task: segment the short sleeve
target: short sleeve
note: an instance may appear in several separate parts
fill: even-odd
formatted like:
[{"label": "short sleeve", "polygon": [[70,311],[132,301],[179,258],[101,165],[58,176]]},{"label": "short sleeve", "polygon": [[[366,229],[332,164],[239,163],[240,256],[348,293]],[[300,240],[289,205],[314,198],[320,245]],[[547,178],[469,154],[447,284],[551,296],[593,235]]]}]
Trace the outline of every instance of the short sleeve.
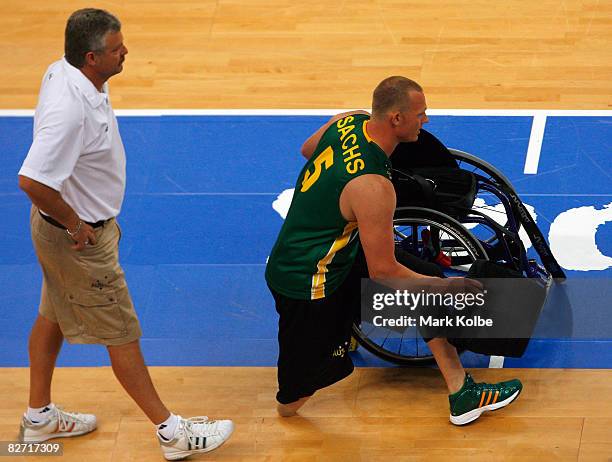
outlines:
[{"label": "short sleeve", "polygon": [[77,161],[81,153],[83,145],[83,128],[84,118],[82,105],[77,101],[69,103],[57,101],[52,105],[40,108],[35,123],[33,142],[18,175],[25,176],[48,186],[55,190],[60,191],[64,181],[71,176]]}]

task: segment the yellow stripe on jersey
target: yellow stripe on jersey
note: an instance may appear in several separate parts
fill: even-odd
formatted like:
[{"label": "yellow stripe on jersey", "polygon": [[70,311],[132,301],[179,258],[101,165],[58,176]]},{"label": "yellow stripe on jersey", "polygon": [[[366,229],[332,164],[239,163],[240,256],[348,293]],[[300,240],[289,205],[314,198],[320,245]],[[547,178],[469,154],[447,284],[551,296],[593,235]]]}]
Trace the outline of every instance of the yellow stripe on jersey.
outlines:
[{"label": "yellow stripe on jersey", "polygon": [[311,293],[311,299],[314,300],[324,298],[325,294],[325,287],[327,267],[334,257],[336,253],[345,247],[349,242],[352,231],[357,228],[357,222],[350,222],[345,227],[342,233],[342,235],[335,239],[327,254],[317,263],[317,273],[314,274],[312,278]]},{"label": "yellow stripe on jersey", "polygon": [[371,143],[373,140],[369,135],[367,131],[367,126],[369,119],[364,121],[362,128],[363,133],[367,141]]}]

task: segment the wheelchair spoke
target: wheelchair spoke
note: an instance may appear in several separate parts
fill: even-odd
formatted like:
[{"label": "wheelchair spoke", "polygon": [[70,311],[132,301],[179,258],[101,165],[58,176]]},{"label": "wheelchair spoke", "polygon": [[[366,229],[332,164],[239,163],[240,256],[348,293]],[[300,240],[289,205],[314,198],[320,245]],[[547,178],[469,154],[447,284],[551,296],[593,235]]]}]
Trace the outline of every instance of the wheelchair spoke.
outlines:
[{"label": "wheelchair spoke", "polygon": [[[387,333],[387,334],[385,338],[380,346],[383,348],[384,348],[384,346],[389,337],[390,333]],[[389,330],[388,332],[390,332]]]},{"label": "wheelchair spoke", "polygon": [[476,210],[481,209],[500,214],[506,216],[507,214],[505,210],[503,211],[500,210],[495,208],[495,207],[489,205],[486,205],[482,206],[473,206],[472,208]]},{"label": "wheelchair spoke", "polygon": [[458,167],[462,169],[467,171],[472,167],[471,173],[475,173],[489,182],[496,184],[500,184],[500,180],[503,184],[503,181],[486,170],[483,170],[482,166],[475,162],[467,159],[460,158],[456,158],[457,163]]},{"label": "wheelchair spoke", "polygon": [[[365,332],[365,334],[368,338],[369,336],[376,328],[376,327],[373,323],[372,326],[366,334]],[[363,328],[363,323],[362,326]]]},{"label": "wheelchair spoke", "polygon": [[402,333],[400,340],[398,351],[397,353],[401,355],[402,348],[404,341],[404,336],[406,331],[405,329]]},{"label": "wheelchair spoke", "polygon": [[410,335],[405,338],[405,341],[402,342],[403,352],[400,352],[401,355],[406,356],[420,357],[425,353],[419,347],[419,343],[421,338],[417,330],[411,330]]},{"label": "wheelchair spoke", "polygon": [[397,227],[394,227],[394,234],[402,239],[405,239],[409,236],[407,236],[400,231],[399,231]]}]

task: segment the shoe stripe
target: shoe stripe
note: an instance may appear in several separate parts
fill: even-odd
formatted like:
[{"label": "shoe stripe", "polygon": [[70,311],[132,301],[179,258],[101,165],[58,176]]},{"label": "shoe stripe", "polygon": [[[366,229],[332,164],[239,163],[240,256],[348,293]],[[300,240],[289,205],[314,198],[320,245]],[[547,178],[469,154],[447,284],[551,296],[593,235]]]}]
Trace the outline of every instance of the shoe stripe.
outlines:
[{"label": "shoe stripe", "polygon": [[206,443],[207,437],[203,437],[202,448],[205,448],[206,447]]},{"label": "shoe stripe", "polygon": [[483,406],[485,394],[487,394],[483,391],[481,391],[481,398],[478,408],[479,406],[479,408]]},{"label": "shoe stripe", "polygon": [[69,433],[73,431],[75,427],[76,423],[77,422],[73,422],[70,428],[67,430]]},{"label": "shoe stripe", "polygon": [[492,390],[490,390],[488,396],[485,406],[488,405],[489,405],[490,402],[493,394]]},{"label": "shoe stripe", "polygon": [[499,395],[499,391],[498,389],[495,393],[495,394],[492,404],[495,404],[497,401]]}]

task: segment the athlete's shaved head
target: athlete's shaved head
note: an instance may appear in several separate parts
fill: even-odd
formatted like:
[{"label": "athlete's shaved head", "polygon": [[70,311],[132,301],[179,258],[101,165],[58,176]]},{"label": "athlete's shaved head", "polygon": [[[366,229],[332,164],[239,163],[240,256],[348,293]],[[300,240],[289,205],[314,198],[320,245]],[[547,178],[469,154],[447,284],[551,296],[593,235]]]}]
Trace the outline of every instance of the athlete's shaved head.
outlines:
[{"label": "athlete's shaved head", "polygon": [[406,111],[410,106],[410,100],[409,93],[412,91],[423,92],[422,87],[416,82],[403,76],[393,76],[387,78],[380,82],[373,92],[372,111],[372,118],[377,119],[394,110],[401,111]]}]

